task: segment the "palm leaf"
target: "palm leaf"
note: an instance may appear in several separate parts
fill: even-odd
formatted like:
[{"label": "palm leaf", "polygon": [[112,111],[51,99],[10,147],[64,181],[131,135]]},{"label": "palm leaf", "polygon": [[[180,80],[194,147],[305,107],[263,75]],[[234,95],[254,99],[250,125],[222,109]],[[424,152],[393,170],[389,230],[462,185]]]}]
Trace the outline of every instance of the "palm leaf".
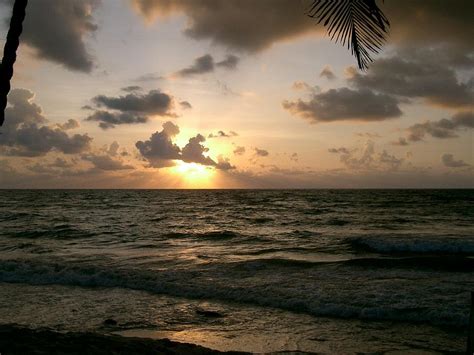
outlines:
[{"label": "palm leaf", "polygon": [[351,49],[352,54],[357,58],[358,66],[361,70],[366,70],[372,61],[371,53],[378,53],[385,42],[385,38],[390,25],[388,20],[375,2],[375,0],[314,0],[308,11],[308,16],[316,19],[326,27],[329,37],[336,42],[339,42]]}]

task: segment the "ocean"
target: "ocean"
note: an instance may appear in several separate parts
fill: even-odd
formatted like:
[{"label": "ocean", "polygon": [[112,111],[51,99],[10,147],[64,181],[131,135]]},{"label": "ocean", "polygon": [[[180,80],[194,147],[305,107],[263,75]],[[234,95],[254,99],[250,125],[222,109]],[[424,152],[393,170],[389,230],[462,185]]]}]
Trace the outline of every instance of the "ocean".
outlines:
[{"label": "ocean", "polygon": [[13,323],[33,328],[45,327],[60,331],[86,331],[177,340],[194,343],[220,350],[236,350],[257,352],[308,351],[327,353],[402,352],[461,352],[465,351],[471,292],[474,288],[474,190],[0,190],[0,325]]}]

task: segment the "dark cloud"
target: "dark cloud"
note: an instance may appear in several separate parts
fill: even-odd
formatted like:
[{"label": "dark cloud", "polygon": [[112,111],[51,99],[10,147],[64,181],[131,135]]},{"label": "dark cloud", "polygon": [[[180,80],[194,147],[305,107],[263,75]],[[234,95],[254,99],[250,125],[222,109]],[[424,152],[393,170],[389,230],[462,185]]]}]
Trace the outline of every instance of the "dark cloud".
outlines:
[{"label": "dark cloud", "polygon": [[276,42],[289,39],[303,34],[322,30],[321,26],[315,26],[314,21],[305,16],[305,11],[309,2],[306,0],[302,2],[291,0],[231,0],[227,1],[213,0],[196,1],[192,0],[177,0],[173,1],[165,0],[131,0],[136,10],[149,21],[159,16],[166,16],[176,13],[184,13],[187,18],[187,27],[184,32],[189,36],[196,39],[209,39],[213,42],[232,48],[249,52],[255,52],[269,47]]},{"label": "dark cloud", "polygon": [[49,164],[49,166],[58,168],[62,168],[64,169],[73,167],[75,164],[71,162],[60,157],[57,157],[53,163]]},{"label": "dark cloud", "polygon": [[140,86],[134,85],[130,86],[128,86],[121,89],[122,91],[130,93],[140,91],[144,89]]},{"label": "dark cloud", "polygon": [[246,150],[246,148],[242,146],[237,146],[234,150],[234,152],[233,150],[234,155],[238,155],[240,156],[245,154]]},{"label": "dark cloud", "polygon": [[73,119],[69,119],[68,121],[62,124],[58,124],[58,127],[65,131],[75,129],[80,127],[80,125],[78,121]]},{"label": "dark cloud", "polygon": [[100,110],[96,111],[85,119],[87,121],[92,121],[99,122],[99,126],[103,129],[115,128],[116,125],[129,124],[142,124],[148,122],[148,118],[144,116],[140,116],[133,113],[123,112],[125,113],[117,113]]},{"label": "dark cloud", "polygon": [[213,138],[230,138],[238,136],[238,135],[236,132],[232,131],[230,131],[227,133],[221,130],[220,130],[216,132],[218,133],[212,133],[208,135],[208,138],[212,139]]},{"label": "dark cloud", "polygon": [[194,63],[190,66],[181,70],[176,73],[177,76],[185,77],[213,72],[215,68],[214,60],[210,53],[202,56],[195,59]]},{"label": "dark cloud", "polygon": [[355,72],[348,82],[359,88],[364,88],[390,95],[396,95],[407,99],[418,98],[424,99],[433,104],[456,108],[473,106],[474,100],[474,81],[461,82],[458,78],[455,70],[448,64],[452,64],[449,60],[445,63],[439,60],[439,54],[428,51],[420,50],[416,51],[406,51],[390,58],[383,58],[376,61],[372,64],[370,70],[365,74]]},{"label": "dark cloud", "polygon": [[217,67],[221,67],[228,70],[235,70],[240,60],[240,58],[234,55],[227,55],[227,57],[223,60],[219,62],[215,63]]},{"label": "dark cloud", "polygon": [[329,65],[324,67],[320,74],[320,77],[324,77],[329,80],[333,80],[336,79],[336,75],[333,72],[331,66],[330,67]]},{"label": "dark cloud", "polygon": [[254,148],[255,154],[256,156],[261,157],[265,157],[269,156],[269,152],[267,150],[258,148]]},{"label": "dark cloud", "polygon": [[299,158],[297,153],[294,153],[290,155],[290,159],[291,161],[298,162]]},{"label": "dark cloud", "polygon": [[381,138],[381,136],[380,135],[376,133],[364,132],[358,132],[360,133],[355,133],[356,136],[361,137],[373,139]]},{"label": "dark cloud", "polygon": [[145,94],[130,93],[124,96],[114,97],[110,97],[103,95],[96,96],[91,100],[99,107],[105,107],[109,109],[124,112],[128,112],[139,113],[148,115],[171,116],[175,115],[170,111],[173,109],[174,103],[173,97],[158,90],[152,90]]},{"label": "dark cloud", "polygon": [[462,129],[467,128],[467,129],[474,128],[474,111],[466,111],[454,114],[451,119],[444,118],[438,121],[429,121],[413,125],[407,129],[408,134],[407,138],[401,138],[406,142],[407,139],[411,142],[417,142],[423,140],[428,135],[434,138],[445,139],[458,137],[457,132]]},{"label": "dark cloud", "polygon": [[462,160],[455,160],[453,154],[451,154],[445,153],[447,154],[443,154],[441,158],[442,163],[447,167],[456,168],[466,167],[471,166]]},{"label": "dark cloud", "polygon": [[339,147],[341,148],[332,148],[328,149],[328,152],[336,154],[350,154],[350,152],[347,148],[343,147]]},{"label": "dark cloud", "polygon": [[375,149],[375,144],[369,139],[362,148],[354,148],[350,149],[345,147],[337,148],[332,148],[328,150],[330,153],[339,154],[341,163],[343,163],[349,170],[398,170],[404,162],[404,158],[398,158],[384,150],[380,153],[377,153]]},{"label": "dark cloud", "polygon": [[194,137],[190,138],[187,144],[182,149],[173,142],[173,138],[179,133],[179,127],[171,122],[167,122],[163,124],[163,130],[160,132],[155,132],[149,140],[136,142],[136,146],[142,156],[149,162],[151,167],[159,168],[173,166],[176,160],[180,160],[189,163],[195,163],[203,165],[215,167],[216,169],[229,170],[234,168],[227,159],[219,156],[218,163],[206,155],[210,150],[203,145],[206,139],[203,135],[198,134]]},{"label": "dark cloud", "polygon": [[189,141],[182,150],[181,158],[184,162],[201,164],[203,165],[214,166],[217,164],[210,158],[203,155],[210,150],[202,144],[206,141],[205,137],[199,134],[194,137],[190,138]]},{"label": "dark cloud", "polygon": [[474,12],[474,3],[470,0],[457,0],[456,2],[435,0],[413,0],[409,1],[387,1],[381,6],[391,22],[391,29],[390,40],[400,45],[416,45],[420,47],[427,44],[438,43],[450,43],[459,47],[472,47],[472,38],[474,38],[474,28],[472,25],[472,15]]},{"label": "dark cloud", "polygon": [[[93,59],[84,42],[86,36],[95,32],[97,27],[92,16],[93,10],[100,4],[100,0],[43,0],[39,1],[29,1],[21,41],[36,50],[36,55],[40,58],[52,61],[62,65],[69,69],[78,71],[89,72],[93,69]],[[0,0],[0,3],[12,6],[14,0]]]},{"label": "dark cloud", "polygon": [[87,134],[81,135],[80,134],[70,135],[60,126],[47,126],[47,119],[43,116],[41,107],[32,102],[35,93],[25,89],[15,89],[10,92],[9,99],[11,106],[5,110],[6,120],[4,125],[1,130],[0,140],[0,144],[8,155],[31,156],[39,156],[44,155],[51,151],[57,151],[67,154],[74,154],[83,152],[88,150],[92,139]]},{"label": "dark cloud", "polygon": [[195,59],[192,65],[179,71],[174,74],[176,76],[183,77],[187,77],[196,75],[200,75],[212,72],[214,72],[216,68],[223,68],[227,70],[234,70],[237,66],[239,59],[236,55],[228,55],[225,59],[221,61],[216,63],[214,59],[210,54],[207,54],[202,56]]},{"label": "dark cloud", "polygon": [[217,169],[225,171],[232,170],[236,169],[236,167],[231,164],[229,159],[224,157],[221,154],[220,156],[219,154],[217,163],[215,166]]},{"label": "dark cloud", "polygon": [[89,106],[86,107],[95,111],[84,120],[89,121],[94,121],[99,122],[99,126],[103,129],[113,128],[117,125],[130,124],[142,124],[148,122],[151,116],[162,116],[177,117],[173,110],[175,103],[175,98],[158,90],[152,90],[145,94],[141,94],[137,92],[136,87],[128,87],[124,89],[132,88],[129,94],[124,96],[112,97],[101,95],[96,96],[92,100],[96,106],[100,108],[104,107],[110,110],[115,110],[111,112],[106,110],[95,109]]},{"label": "dark cloud", "polygon": [[179,103],[182,109],[192,109],[192,105],[187,101],[182,101]]},{"label": "dark cloud", "polygon": [[111,156],[108,154],[88,154],[82,156],[82,160],[83,159],[92,163],[96,169],[108,171],[129,170],[134,169],[133,165],[126,164],[121,160],[117,157]]},{"label": "dark cloud", "polygon": [[409,144],[406,138],[402,137],[398,137],[400,138],[396,141],[392,142],[393,145],[401,146],[405,146],[409,145]]},{"label": "dark cloud", "polygon": [[165,79],[164,77],[156,73],[147,73],[135,79],[134,81],[139,82],[146,82],[159,81]]},{"label": "dark cloud", "polygon": [[174,164],[173,160],[179,160],[181,157],[181,149],[171,140],[180,132],[179,127],[171,122],[167,122],[163,124],[163,130],[160,132],[156,132],[146,141],[139,141],[136,143],[136,147],[144,158],[149,162],[151,167],[159,168],[173,166]]},{"label": "dark cloud", "polygon": [[284,100],[283,107],[291,113],[306,119],[311,123],[329,122],[345,120],[372,121],[381,121],[401,116],[402,112],[398,106],[399,102],[396,98],[385,94],[378,94],[366,89],[354,90],[347,88],[342,88],[338,89],[332,89],[328,91],[320,93],[314,93],[309,101],[304,101],[300,99],[296,101],[292,101]]}]

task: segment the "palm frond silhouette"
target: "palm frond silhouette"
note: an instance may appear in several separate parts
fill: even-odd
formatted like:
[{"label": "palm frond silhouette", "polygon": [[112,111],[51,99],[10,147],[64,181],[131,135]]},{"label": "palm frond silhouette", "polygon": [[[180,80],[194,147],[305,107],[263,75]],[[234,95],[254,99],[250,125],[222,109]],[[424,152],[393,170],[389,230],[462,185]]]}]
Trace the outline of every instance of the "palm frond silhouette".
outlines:
[{"label": "palm frond silhouette", "polygon": [[384,44],[390,23],[378,6],[374,0],[314,0],[309,9],[308,14],[311,17],[316,19],[326,27],[328,35],[334,42],[339,42],[348,47],[357,60],[358,66],[361,70],[366,70],[372,61],[371,53],[378,53]]}]

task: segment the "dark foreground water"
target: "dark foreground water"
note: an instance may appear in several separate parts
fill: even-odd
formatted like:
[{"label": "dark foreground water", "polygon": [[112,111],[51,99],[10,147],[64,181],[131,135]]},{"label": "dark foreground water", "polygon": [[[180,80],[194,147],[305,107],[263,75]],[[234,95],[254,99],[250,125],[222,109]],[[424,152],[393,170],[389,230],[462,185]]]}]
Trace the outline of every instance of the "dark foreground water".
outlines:
[{"label": "dark foreground water", "polygon": [[[469,292],[474,290],[474,190],[328,190],[272,191],[11,191],[0,191],[0,323],[15,323],[32,327],[48,327],[58,330],[83,330],[155,337],[168,337],[224,350],[270,351],[299,350],[333,353],[409,351],[463,351],[469,314]],[[118,325],[103,325],[107,318],[115,319]]]}]

